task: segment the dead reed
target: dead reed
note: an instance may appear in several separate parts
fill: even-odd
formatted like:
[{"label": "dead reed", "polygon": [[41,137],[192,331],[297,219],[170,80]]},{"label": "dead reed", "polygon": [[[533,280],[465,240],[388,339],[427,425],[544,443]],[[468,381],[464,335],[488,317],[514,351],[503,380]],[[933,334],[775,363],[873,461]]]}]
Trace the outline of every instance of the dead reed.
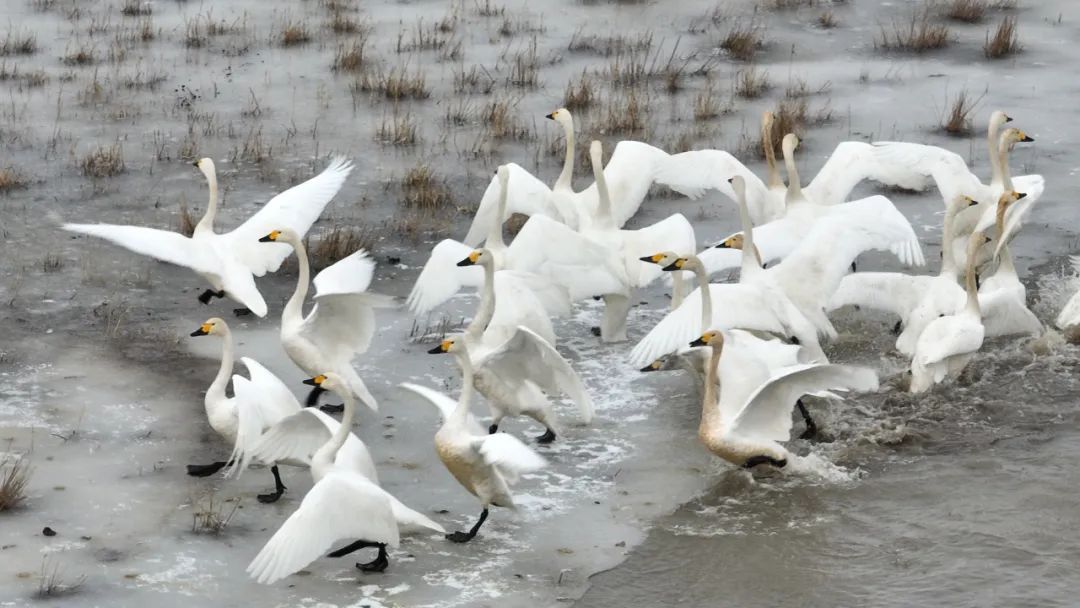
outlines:
[{"label": "dead reed", "polygon": [[100,146],[85,156],[80,160],[79,165],[84,176],[96,179],[115,176],[123,172],[125,168],[122,145],[118,142],[107,146]]},{"label": "dead reed", "polygon": [[313,267],[318,270],[325,268],[361,249],[372,252],[375,246],[377,235],[376,231],[366,226],[347,226],[340,224],[336,224],[327,232],[322,234],[311,242],[307,248],[310,255]]},{"label": "dead reed", "polygon": [[427,211],[440,211],[454,207],[454,200],[451,192],[444,179],[439,176],[427,164],[420,164],[408,170],[400,182],[402,194],[401,204],[407,207]]},{"label": "dead reed", "polygon": [[430,95],[430,90],[427,86],[424,71],[419,69],[411,73],[407,66],[391,68],[388,72],[377,71],[375,72],[365,71],[350,86],[351,90],[382,96],[388,99],[396,100],[407,99],[427,99]]},{"label": "dead reed", "polygon": [[280,30],[276,37],[280,46],[287,47],[302,45],[311,41],[311,35],[306,20],[295,20],[287,14],[283,19],[280,25]]},{"label": "dead reed", "polygon": [[337,50],[331,67],[333,71],[360,72],[363,68],[365,64],[365,49],[368,38],[364,37],[352,40],[347,44],[338,45]]},{"label": "dead reed", "polygon": [[987,9],[987,4],[985,0],[949,0],[944,9],[944,13],[949,19],[966,23],[976,23],[981,21]]},{"label": "dead reed", "polygon": [[24,189],[29,186],[29,179],[20,171],[11,166],[0,168],[0,194],[6,194],[11,191],[15,190]]},{"label": "dead reed", "polygon": [[763,45],[763,35],[759,27],[752,22],[747,23],[736,23],[719,44],[720,48],[726,50],[729,56],[736,60],[747,61],[752,60],[756,52]]},{"label": "dead reed", "polygon": [[957,136],[966,136],[972,133],[972,123],[971,116],[982,96],[973,99],[966,90],[961,90],[952,101],[942,123],[943,130],[950,135]]},{"label": "dead reed", "polygon": [[992,36],[988,30],[983,48],[984,55],[990,59],[999,59],[1020,52],[1022,49],[1016,28],[1016,18],[1010,15],[1005,17],[998,26]]},{"label": "dead reed", "polygon": [[582,73],[576,83],[572,80],[568,82],[564,97],[563,107],[572,110],[578,110],[587,108],[593,103],[595,95],[592,84],[587,71],[583,70]]},{"label": "dead reed", "polygon": [[410,112],[399,114],[396,107],[390,118],[384,115],[381,122],[376,131],[375,140],[382,145],[406,146],[414,145],[419,141],[417,123]]},{"label": "dead reed", "polygon": [[940,49],[949,45],[952,39],[948,25],[933,22],[929,9],[914,11],[908,21],[904,22],[893,21],[891,28],[882,25],[880,29],[880,38],[875,38],[875,47],[890,50],[919,53]]},{"label": "dead reed", "polygon": [[17,55],[31,55],[37,51],[36,36],[32,32],[18,31],[9,28],[6,34],[0,41],[0,56]]},{"label": "dead reed", "polygon": [[23,458],[11,456],[5,456],[0,462],[0,512],[12,510],[18,507],[26,498],[26,489],[30,479],[31,471],[27,461]]},{"label": "dead reed", "polygon": [[758,69],[754,64],[738,71],[735,77],[735,94],[743,98],[754,99],[760,97],[770,88],[771,84],[768,78],[768,73]]}]

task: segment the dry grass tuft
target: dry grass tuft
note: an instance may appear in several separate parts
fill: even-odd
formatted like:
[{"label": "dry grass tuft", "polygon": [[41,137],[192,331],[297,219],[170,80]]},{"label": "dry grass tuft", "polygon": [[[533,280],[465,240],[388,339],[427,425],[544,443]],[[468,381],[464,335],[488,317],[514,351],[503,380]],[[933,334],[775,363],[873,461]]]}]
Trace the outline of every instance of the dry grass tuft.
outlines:
[{"label": "dry grass tuft", "polygon": [[9,68],[7,62],[0,62],[0,82],[11,81],[25,88],[36,88],[44,86],[48,81],[48,77],[46,73],[43,69],[39,69],[29,72],[20,72],[18,66],[14,65]]},{"label": "dry grass tuft", "polygon": [[120,13],[125,16],[143,16],[152,14],[152,6],[150,2],[142,0],[124,0],[120,10]]},{"label": "dry grass tuft", "polygon": [[29,186],[29,179],[20,171],[11,166],[0,168],[0,194],[5,194],[13,190],[24,189]]},{"label": "dry grass tuft", "polygon": [[428,211],[442,210],[454,207],[454,200],[450,189],[443,178],[439,177],[427,164],[420,164],[408,170],[400,182],[402,193],[401,203],[406,207]]},{"label": "dry grass tuft", "polygon": [[418,141],[417,124],[411,113],[399,114],[395,107],[392,117],[388,117],[384,115],[382,121],[376,131],[375,140],[383,145],[406,146],[415,145]]},{"label": "dry grass tuft", "polygon": [[367,33],[370,28],[343,11],[335,11],[331,16],[331,20],[327,25],[335,34],[348,34]]},{"label": "dry grass tuft", "polygon": [[44,599],[65,596],[77,593],[86,580],[86,575],[81,575],[70,581],[64,580],[60,565],[55,563],[50,567],[48,557],[43,558],[36,597]]},{"label": "dry grass tuft", "polygon": [[564,97],[563,107],[572,110],[577,110],[589,107],[593,103],[595,95],[590,79],[587,72],[583,71],[576,84],[572,81],[568,82]]},{"label": "dry grass tuft", "polygon": [[573,34],[567,49],[572,52],[589,53],[605,56],[609,56],[619,53],[649,52],[653,45],[653,34],[649,31],[628,35],[619,34],[610,36],[584,35],[580,29]]},{"label": "dry grass tuft", "polygon": [[929,8],[921,11],[914,11],[909,21],[905,22],[893,22],[891,29],[881,26],[880,39],[875,38],[875,47],[891,50],[920,53],[943,48],[951,44],[952,36],[947,25],[932,22]]},{"label": "dry grass tuft", "polygon": [[359,39],[354,39],[347,45],[339,45],[336,52],[332,67],[334,71],[360,72],[364,66],[365,52],[367,38],[366,36]]},{"label": "dry grass tuft", "polygon": [[311,39],[309,29],[305,20],[294,21],[287,16],[282,24],[278,39],[280,46],[288,47],[300,45],[308,43]]},{"label": "dry grass tuft", "polygon": [[[812,113],[805,97],[785,98],[781,100],[773,112],[775,117],[772,133],[772,140],[771,145],[778,150],[784,136],[788,133],[794,133],[801,137],[808,125],[815,124],[820,124],[831,120],[833,114],[827,105]],[[753,152],[764,159],[764,143],[759,137],[752,142]]]},{"label": "dry grass tuft", "polygon": [[987,4],[985,0],[950,0],[944,8],[944,14],[950,19],[967,23],[976,23],[981,21],[987,8]]},{"label": "dry grass tuft", "polygon": [[1016,28],[1016,20],[1014,16],[1006,16],[999,24],[992,37],[988,30],[983,49],[984,55],[991,59],[999,59],[1021,51],[1022,47],[1019,42],[1018,34]]},{"label": "dry grass tuft", "polygon": [[31,473],[28,463],[25,459],[6,455],[0,462],[0,512],[12,510],[18,507],[26,498],[26,490]]},{"label": "dry grass tuft", "polygon": [[[649,100],[646,93],[640,94],[632,89],[622,95],[608,98],[604,105],[604,114],[599,125],[600,133],[610,135],[621,134],[644,140],[649,134],[647,117],[649,112]],[[582,150],[587,147],[581,146]]]},{"label": "dry grass tuft", "polygon": [[486,103],[479,112],[479,119],[486,128],[489,135],[496,139],[510,139],[518,141],[526,141],[533,138],[533,133],[530,128],[519,123],[517,119],[515,110],[518,103],[516,99],[499,98]]},{"label": "dry grass tuft", "polygon": [[37,51],[36,36],[31,32],[17,32],[10,28],[0,43],[0,56],[17,55],[31,55]]},{"label": "dry grass tuft", "polygon": [[91,65],[96,62],[95,50],[92,46],[81,44],[76,48],[68,51],[63,58],[63,63],[70,66],[82,66]]},{"label": "dry grass tuft", "polygon": [[427,86],[424,72],[418,69],[411,74],[406,66],[398,68],[391,68],[389,72],[379,71],[375,73],[365,72],[349,86],[354,95],[358,92],[381,95],[386,98],[394,100],[409,99],[427,99],[430,95],[430,90]]},{"label": "dry grass tuft", "polygon": [[479,0],[475,0],[477,14],[482,17],[499,17],[505,15],[505,7],[503,6],[493,4],[490,0],[484,0],[482,5]]},{"label": "dry grass tuft", "polygon": [[177,232],[187,237],[191,237],[197,224],[198,220],[193,217],[186,202],[181,202],[177,223]]},{"label": "dry grass tuft", "polygon": [[[218,535],[224,532],[240,505],[240,500],[236,497],[222,501],[216,500],[216,495],[212,492],[193,505],[192,514],[193,518],[192,533]],[[230,509],[228,503],[232,503]]]},{"label": "dry grass tuft", "polygon": [[738,96],[750,99],[757,98],[761,96],[770,88],[771,84],[768,78],[768,72],[759,70],[756,66],[752,65],[737,72],[735,79],[735,92]]},{"label": "dry grass tuft", "polygon": [[453,75],[453,91],[458,94],[470,93],[489,94],[494,90],[495,84],[495,79],[490,75],[486,69],[481,66],[472,66],[466,71],[463,66],[460,70],[454,70]]},{"label": "dry grass tuft", "polygon": [[118,142],[109,146],[100,146],[82,158],[79,164],[84,176],[95,178],[111,177],[122,173],[125,169],[122,146]]},{"label": "dry grass tuft", "polygon": [[721,105],[716,93],[713,83],[710,78],[705,87],[695,98],[693,114],[696,121],[705,121],[713,119],[717,117],[721,114]]},{"label": "dry grass tuft", "polygon": [[750,61],[763,43],[763,35],[760,29],[752,22],[747,24],[736,23],[720,43],[720,47],[728,52],[729,56],[735,59],[743,61]]},{"label": "dry grass tuft", "polygon": [[962,90],[953,100],[946,115],[945,119],[942,123],[942,127],[946,133],[955,136],[966,136],[972,134],[972,124],[971,115],[982,97],[972,99],[966,90]]},{"label": "dry grass tuft", "polygon": [[819,15],[817,21],[818,26],[824,29],[832,29],[838,26],[839,24],[832,10],[827,10]]},{"label": "dry grass tuft", "polygon": [[507,78],[507,84],[518,87],[529,88],[536,88],[539,84],[539,63],[536,37],[534,36],[527,47],[513,54],[510,63],[510,72]]},{"label": "dry grass tuft", "polygon": [[329,232],[324,233],[311,243],[309,237],[309,243],[307,249],[311,258],[312,266],[317,270],[323,269],[361,249],[372,252],[376,242],[376,231],[364,226],[354,226],[334,225]]},{"label": "dry grass tuft", "polygon": [[461,332],[465,325],[465,319],[461,318],[456,321],[444,312],[437,320],[433,321],[429,316],[423,324],[415,318],[408,335],[409,343],[418,344],[441,343],[448,335]]}]

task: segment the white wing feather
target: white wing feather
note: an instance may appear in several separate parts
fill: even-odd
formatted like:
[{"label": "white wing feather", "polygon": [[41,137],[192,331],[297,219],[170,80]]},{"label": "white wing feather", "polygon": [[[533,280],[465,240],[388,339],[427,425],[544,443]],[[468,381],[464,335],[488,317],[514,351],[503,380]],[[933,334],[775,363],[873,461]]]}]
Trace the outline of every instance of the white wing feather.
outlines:
[{"label": "white wing feather", "polygon": [[[507,215],[518,213],[529,216],[544,215],[563,222],[567,220],[553,201],[551,188],[514,162],[505,165],[509,173],[506,211]],[[495,174],[484,193],[468,232],[463,241],[468,246],[475,247],[480,245],[488,235],[490,227],[496,221],[500,191],[499,179]]]},{"label": "white wing feather", "polygon": [[506,433],[497,433],[489,435],[473,437],[472,442],[472,447],[483,459],[485,463],[498,469],[508,484],[514,484],[522,474],[538,470],[547,466],[546,460],[514,436]]},{"label": "white wing feather", "polygon": [[467,286],[479,289],[483,286],[484,276],[482,267],[476,265],[458,268],[457,263],[466,258],[474,249],[460,242],[449,239],[445,239],[437,244],[432,251],[407,299],[407,305],[414,314],[425,315]]}]

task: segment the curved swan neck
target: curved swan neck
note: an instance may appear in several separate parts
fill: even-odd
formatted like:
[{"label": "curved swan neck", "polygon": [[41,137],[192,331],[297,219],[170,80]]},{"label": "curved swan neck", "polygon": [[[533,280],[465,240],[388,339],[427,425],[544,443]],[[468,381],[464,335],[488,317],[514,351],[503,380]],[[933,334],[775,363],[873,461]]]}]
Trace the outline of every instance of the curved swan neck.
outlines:
[{"label": "curved swan neck", "polygon": [[289,234],[283,240],[294,248],[298,263],[298,277],[296,289],[284,307],[282,314],[282,320],[288,319],[295,321],[302,321],[302,308],[308,292],[310,283],[310,273],[309,260],[303,243],[297,234]]},{"label": "curved swan neck", "polygon": [[1013,184],[1011,178],[1011,174],[1008,157],[1009,151],[1009,146],[1008,131],[1002,133],[999,139],[997,149],[997,155],[1001,180],[1005,192],[1013,191]]},{"label": "curved swan neck", "polygon": [[469,411],[469,407],[474,389],[474,373],[467,347],[453,353],[462,373],[462,384],[461,393],[456,407],[451,415],[451,421],[458,423],[464,424],[467,419]]},{"label": "curved swan neck", "polygon": [[948,274],[955,277],[957,272],[956,263],[952,242],[953,227],[955,222],[955,217],[960,210],[959,204],[954,203],[946,208],[945,216],[943,226],[943,230],[941,250],[942,256],[941,269],[940,274]]},{"label": "curved swan neck", "polygon": [[989,153],[989,161],[991,165],[992,174],[991,179],[991,186],[1003,183],[1003,176],[1000,159],[998,153],[998,142],[1000,126],[1002,125],[1004,120],[999,112],[995,112],[989,123],[987,137]]},{"label": "curved swan neck", "polygon": [[572,191],[572,184],[575,153],[575,138],[574,127],[572,118],[564,121],[560,121],[564,130],[566,142],[566,151],[562,170],[553,187],[553,190],[568,190]]},{"label": "curved swan neck", "polygon": [[722,343],[711,347],[711,351],[707,365],[704,392],[702,404],[702,413],[699,432],[703,433],[710,432],[716,432],[721,427],[722,423],[719,407],[717,389],[717,370],[722,351]]},{"label": "curved swan neck", "polygon": [[1013,276],[1017,276],[1016,270],[1011,252],[1008,245],[1002,245],[1000,250],[998,267],[995,274],[1003,274]]},{"label": "curved swan neck", "polygon": [[785,166],[788,174],[788,185],[785,197],[786,204],[804,199],[799,176],[794,159],[794,147],[785,144],[782,148]]},{"label": "curved swan neck", "polygon": [[708,275],[703,264],[697,256],[688,256],[687,260],[696,277],[700,294],[701,308],[701,332],[706,331],[711,324],[712,310],[712,304],[711,293]]},{"label": "curved swan neck", "polygon": [[194,233],[213,233],[218,206],[218,186],[216,178],[216,171],[212,170],[206,173],[209,190],[209,197],[206,211],[195,227]]},{"label": "curved swan neck", "polygon": [[976,232],[971,236],[967,250],[967,256],[968,258],[965,279],[965,287],[967,295],[966,310],[977,316],[981,316],[978,295],[976,280],[976,256],[979,246],[984,240],[982,233]]},{"label": "curved swan neck", "polygon": [[[507,218],[506,215],[508,196],[508,182],[503,180],[502,176],[498,176],[500,183],[500,192],[497,207],[497,214],[496,221],[491,224],[487,238],[485,242],[485,247],[491,249],[506,250],[506,245],[503,236],[503,225]],[[504,170],[500,167],[500,172]]]},{"label": "curved swan neck", "polygon": [[344,412],[339,426],[331,437],[318,451],[313,457],[313,465],[316,460],[327,466],[335,461],[338,451],[342,448],[351,432],[356,410],[356,402],[350,390],[344,390],[340,392],[344,406]]},{"label": "curved swan neck", "polygon": [[612,205],[605,175],[603,171],[602,152],[602,147],[595,142],[590,151],[590,154],[596,183],[598,198],[597,216],[599,225],[605,226],[612,221]]},{"label": "curved swan neck", "polygon": [[208,389],[206,395],[206,404],[209,410],[209,405],[212,400],[220,401],[226,399],[226,395],[225,390],[231,377],[234,366],[234,344],[231,332],[226,326],[221,327],[222,335],[222,356],[220,366],[217,374]]},{"label": "curved swan neck", "polygon": [[494,265],[489,256],[485,256],[486,259],[480,262],[484,272],[484,281],[481,298],[477,311],[465,332],[471,337],[478,339],[493,318],[495,304],[494,283]]},{"label": "curved swan neck", "polygon": [[772,136],[772,118],[767,112],[762,122],[761,138],[765,156],[767,161],[767,185],[768,189],[781,188],[784,186],[778,170]]}]

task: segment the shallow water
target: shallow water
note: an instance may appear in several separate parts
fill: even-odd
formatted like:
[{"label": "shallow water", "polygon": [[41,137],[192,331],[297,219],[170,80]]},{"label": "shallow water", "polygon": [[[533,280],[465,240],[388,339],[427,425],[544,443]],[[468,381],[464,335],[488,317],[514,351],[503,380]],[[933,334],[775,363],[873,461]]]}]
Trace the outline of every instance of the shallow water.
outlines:
[{"label": "shallow water", "polygon": [[[994,108],[1005,108],[1037,142],[1013,151],[1013,173],[1041,172],[1050,186],[1013,248],[1039,318],[1049,322],[1078,284],[1062,279],[1065,256],[1077,250],[1074,111],[1080,89],[1061,69],[1076,62],[1077,16],[1071,2],[1026,2],[1017,13],[1024,54],[990,63],[980,56],[984,32],[1002,16],[994,11],[981,25],[952,25],[957,41],[950,49],[916,58],[873,51],[878,25],[910,10],[911,3],[845,3],[831,7],[841,26],[827,31],[813,25],[822,8],[755,13],[750,2],[731,2],[712,26],[699,28],[715,3],[505,3],[513,35],[502,34],[503,17],[481,17],[477,2],[460,4],[452,35],[465,57],[440,61],[438,51],[394,52],[399,32],[455,14],[443,2],[371,3],[352,15],[371,24],[368,58],[383,69],[408,64],[425,72],[432,97],[397,106],[414,117],[421,141],[413,146],[380,146],[373,134],[396,109],[384,100],[348,92],[353,76],[329,70],[338,45],[356,38],[327,30],[328,2],[153,3],[154,41],[114,46],[139,22],[105,2],[57,2],[7,5],[12,28],[37,34],[37,53],[0,59],[10,69],[45,71],[43,87],[7,79],[0,111],[1,161],[29,176],[29,187],[0,194],[0,322],[0,448],[28,456],[34,471],[25,508],[0,515],[0,606],[30,604],[43,569],[82,586],[52,603],[68,606],[200,605],[361,606],[692,605],[1073,605],[1080,540],[1074,496],[1080,349],[1062,345],[1037,356],[1024,339],[988,343],[963,383],[912,399],[891,380],[907,363],[890,351],[892,319],[846,310],[837,317],[841,338],[827,349],[834,360],[872,365],[883,374],[883,391],[834,404],[810,402],[826,440],[790,444],[802,457],[787,475],[756,479],[717,462],[696,441],[698,398],[681,373],[640,375],[624,361],[627,345],[601,346],[587,333],[600,311],[591,301],[557,325],[561,351],[573,359],[597,401],[597,420],[579,427],[572,407],[559,407],[564,433],[545,453],[552,466],[519,484],[519,512],[495,510],[477,543],[454,547],[436,537],[405,540],[384,575],[360,575],[349,560],[323,560],[270,588],[248,581],[243,568],[311,486],[305,470],[283,470],[288,492],[277,505],[259,505],[253,495],[268,489],[269,474],[253,469],[238,480],[186,478],[182,466],[224,457],[229,451],[205,424],[201,395],[215,372],[220,343],[185,336],[209,315],[228,314],[232,304],[198,305],[194,297],[205,287],[187,272],[55,231],[53,220],[129,222],[175,228],[182,202],[198,216],[206,191],[189,157],[213,156],[225,191],[221,226],[232,227],[271,194],[320,170],[331,151],[354,156],[358,167],[314,231],[319,236],[337,225],[367,225],[380,264],[373,290],[404,296],[435,238],[460,234],[495,164],[513,159],[550,182],[559,170],[557,128],[540,117],[560,105],[567,80],[608,65],[612,58],[567,49],[575,34],[653,33],[653,51],[662,64],[672,51],[693,70],[714,56],[710,79],[726,102],[733,75],[745,67],[713,49],[734,22],[754,17],[768,36],[757,62],[774,84],[762,100],[733,99],[732,112],[702,123],[692,119],[696,97],[709,86],[706,78],[687,74],[673,95],[658,81],[647,86],[647,133],[632,135],[660,145],[743,149],[759,118],[797,77],[808,82],[811,109],[832,108],[832,120],[807,129],[799,168],[810,177],[838,140],[902,139],[943,144],[985,168],[982,119]],[[451,528],[471,525],[478,506],[441,468],[430,445],[438,414],[393,388],[405,380],[457,391],[452,363],[409,341],[412,316],[398,310],[380,316],[381,336],[357,364],[381,406],[379,415],[361,411],[357,432],[371,448],[387,490]],[[277,345],[277,311],[295,283],[292,267],[259,281],[272,313],[235,322],[240,354],[255,356],[294,387],[301,376]],[[438,216],[415,233],[405,229],[397,179],[421,160],[446,177],[461,212]],[[631,223],[640,226],[680,210],[695,223],[702,245],[732,231],[738,219],[718,196],[695,202],[657,196]],[[935,195],[890,194],[923,237],[931,271],[936,269],[941,203]],[[961,89],[987,93],[975,113],[975,136],[946,139],[936,128],[949,98]],[[506,97],[527,135],[519,139],[486,137],[476,107]],[[82,176],[78,163],[94,147],[121,141],[126,171],[95,180]],[[540,77],[536,88],[508,86],[509,62],[536,36]],[[662,316],[667,294],[659,285],[644,292],[630,319],[632,340]],[[454,71],[479,65],[497,81],[493,94],[453,94]],[[310,26],[313,42],[284,49],[271,41],[287,11]],[[231,27],[196,50],[186,47],[187,23],[208,13]],[[192,513],[215,508],[226,514],[239,503],[223,534],[195,534]],[[583,131],[595,137],[606,113],[602,107],[576,115]],[[96,65],[66,65],[61,59],[83,44],[95,49]],[[898,269],[895,261],[877,254],[860,257],[859,270]],[[464,104],[474,109],[464,125],[448,124],[443,116]],[[465,296],[446,308],[454,321],[472,309]],[[540,429],[512,420],[505,429],[524,437]],[[609,144],[630,135],[602,134]]]}]

